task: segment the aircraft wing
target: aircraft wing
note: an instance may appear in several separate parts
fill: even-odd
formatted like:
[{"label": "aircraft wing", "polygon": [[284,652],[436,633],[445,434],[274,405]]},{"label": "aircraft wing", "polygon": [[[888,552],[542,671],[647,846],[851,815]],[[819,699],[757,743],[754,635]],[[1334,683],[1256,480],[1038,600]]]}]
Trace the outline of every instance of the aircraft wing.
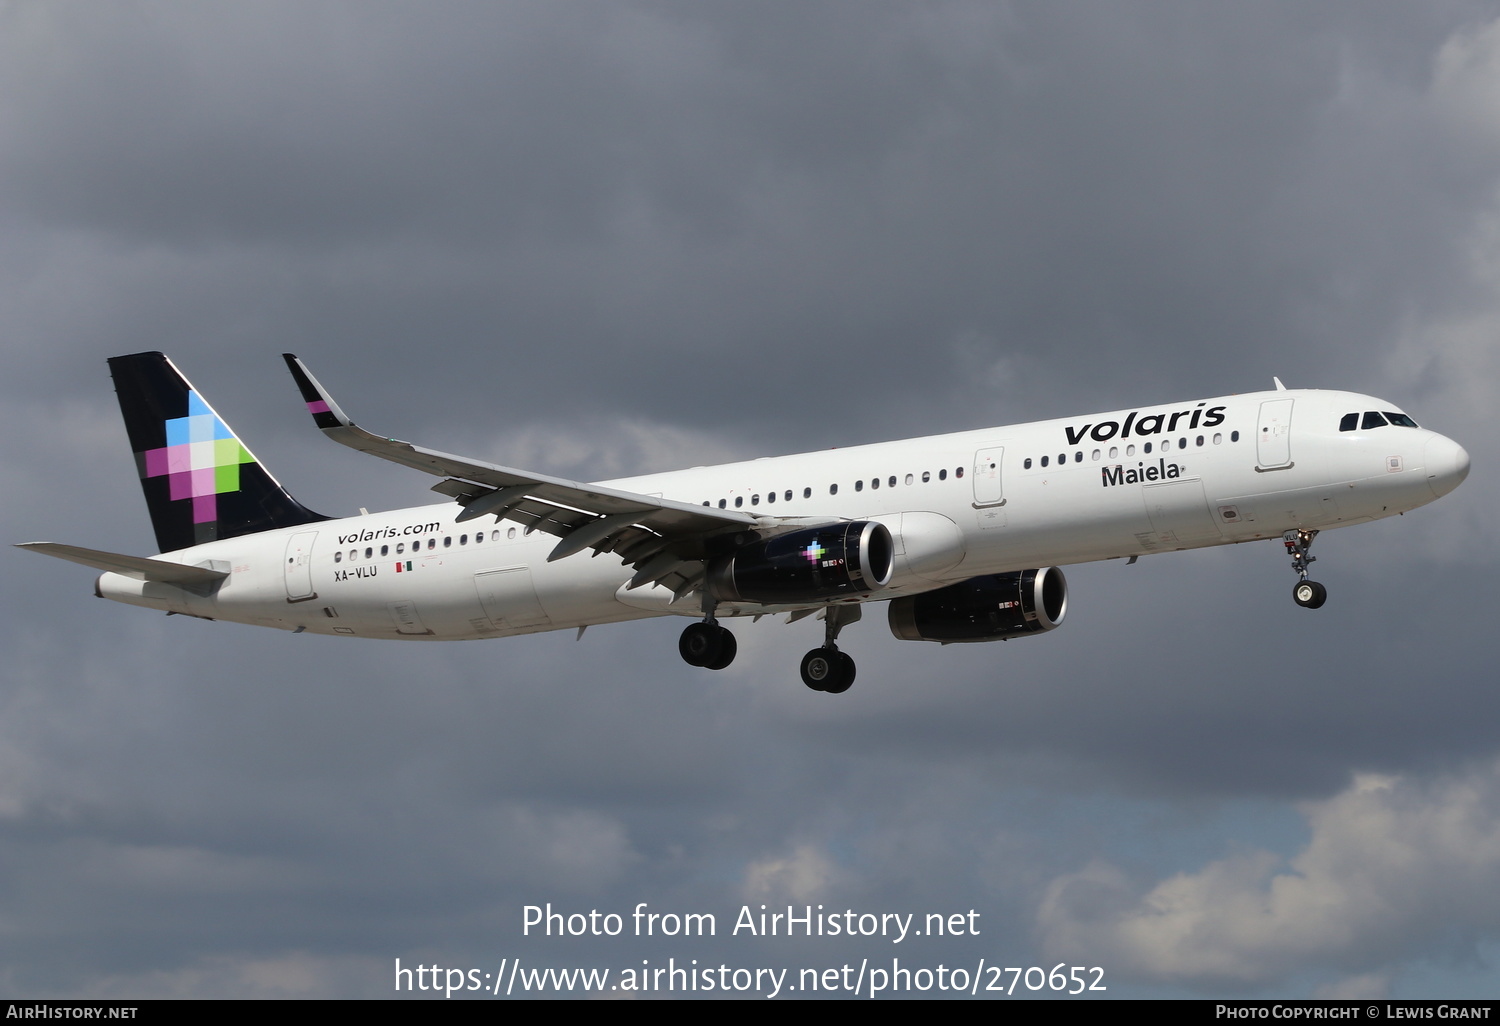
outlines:
[{"label": "aircraft wing", "polygon": [[229,576],[228,572],[204,567],[187,565],[63,544],[45,542],[20,543],[18,547],[140,580],[186,585],[206,586]]},{"label": "aircraft wing", "polygon": [[369,432],[350,419],[295,355],[283,355],[317,425],[327,436],[351,448],[446,479],[432,489],[450,496],[466,507],[457,519],[463,521],[491,515],[560,537],[548,560],[556,560],[588,548],[619,554],[624,561],[639,567],[631,588],[659,581],[681,595],[698,582],[710,538],[751,528],[779,524],[780,520],[567,480],[447,454]]}]

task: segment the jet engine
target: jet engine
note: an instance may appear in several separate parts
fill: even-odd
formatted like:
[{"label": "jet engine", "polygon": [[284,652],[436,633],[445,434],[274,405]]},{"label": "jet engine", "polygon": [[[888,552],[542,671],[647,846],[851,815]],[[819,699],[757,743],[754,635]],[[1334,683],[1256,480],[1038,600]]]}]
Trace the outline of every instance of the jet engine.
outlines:
[{"label": "jet engine", "polygon": [[720,601],[746,601],[773,604],[796,604],[870,593],[890,583],[894,568],[894,546],[889,529],[883,523],[854,521],[788,532],[746,545],[710,564],[707,582],[713,596]]},{"label": "jet engine", "polygon": [[924,640],[945,643],[1003,640],[1052,630],[1061,625],[1067,611],[1067,585],[1064,575],[1056,566],[973,578],[938,590],[892,600],[889,605],[889,623],[892,633],[901,640]]}]

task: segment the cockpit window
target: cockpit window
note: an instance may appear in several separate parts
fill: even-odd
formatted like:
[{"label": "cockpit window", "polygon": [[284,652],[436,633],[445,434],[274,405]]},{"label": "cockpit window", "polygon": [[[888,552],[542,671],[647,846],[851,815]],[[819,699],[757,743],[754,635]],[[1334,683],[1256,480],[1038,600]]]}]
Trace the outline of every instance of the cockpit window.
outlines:
[{"label": "cockpit window", "polygon": [[1359,413],[1348,413],[1343,416],[1340,421],[1339,428],[1340,432],[1348,432],[1357,430],[1359,421]]},{"label": "cockpit window", "polygon": [[1366,411],[1363,415],[1361,430],[1367,430],[1387,425],[1386,421],[1379,412],[1371,411]]},{"label": "cockpit window", "polygon": [[1418,428],[1417,423],[1411,418],[1404,414],[1396,412],[1386,411],[1383,416],[1393,425],[1403,427]]}]

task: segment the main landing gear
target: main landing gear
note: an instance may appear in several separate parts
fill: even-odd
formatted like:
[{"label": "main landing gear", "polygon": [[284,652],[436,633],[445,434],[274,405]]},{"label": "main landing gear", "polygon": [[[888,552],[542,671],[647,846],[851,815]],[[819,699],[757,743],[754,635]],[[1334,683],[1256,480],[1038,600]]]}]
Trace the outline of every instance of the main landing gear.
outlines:
[{"label": "main landing gear", "polygon": [[718,623],[714,616],[716,603],[705,594],[703,602],[704,619],[685,628],[679,640],[679,653],[687,664],[714,670],[724,669],[731,664],[737,652],[737,643],[734,635]]},{"label": "main landing gear", "polygon": [[1317,559],[1307,554],[1318,530],[1289,530],[1283,534],[1283,541],[1287,551],[1292,557],[1292,567],[1299,576],[1299,581],[1294,587],[1293,593],[1294,601],[1305,608],[1315,609],[1324,605],[1327,597],[1327,590],[1322,584],[1308,580],[1308,565]]},{"label": "main landing gear", "polygon": [[[856,667],[852,658],[838,649],[835,642],[843,627],[860,619],[863,612],[858,604],[825,606],[825,641],[823,645],[808,652],[802,660],[800,670],[803,682],[812,690],[839,695],[849,690],[856,676]],[[683,630],[679,642],[679,653],[689,665],[715,670],[723,669],[730,665],[737,653],[737,643],[734,635],[714,618],[714,604],[705,601],[703,620],[689,625]]]},{"label": "main landing gear", "polygon": [[827,606],[825,610],[825,641],[823,646],[809,651],[802,660],[800,670],[803,683],[812,690],[833,694],[845,693],[851,687],[856,675],[856,667],[852,658],[838,649],[835,642],[843,627],[860,619],[863,609],[857,604]]},{"label": "main landing gear", "polygon": [[734,634],[710,617],[705,621],[694,623],[684,629],[679,642],[679,653],[688,664],[715,670],[723,669],[731,664],[737,652],[737,643]]}]

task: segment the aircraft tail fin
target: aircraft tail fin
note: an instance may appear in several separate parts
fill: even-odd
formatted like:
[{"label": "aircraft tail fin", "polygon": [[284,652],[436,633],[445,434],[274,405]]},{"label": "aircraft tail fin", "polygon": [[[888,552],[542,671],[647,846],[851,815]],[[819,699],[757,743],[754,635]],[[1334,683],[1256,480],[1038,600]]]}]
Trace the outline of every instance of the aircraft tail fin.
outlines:
[{"label": "aircraft tail fin", "polygon": [[110,368],[160,550],[170,552],[217,539],[230,538],[330,519],[299,504],[264,468],[165,355],[157,351],[110,358]]}]

